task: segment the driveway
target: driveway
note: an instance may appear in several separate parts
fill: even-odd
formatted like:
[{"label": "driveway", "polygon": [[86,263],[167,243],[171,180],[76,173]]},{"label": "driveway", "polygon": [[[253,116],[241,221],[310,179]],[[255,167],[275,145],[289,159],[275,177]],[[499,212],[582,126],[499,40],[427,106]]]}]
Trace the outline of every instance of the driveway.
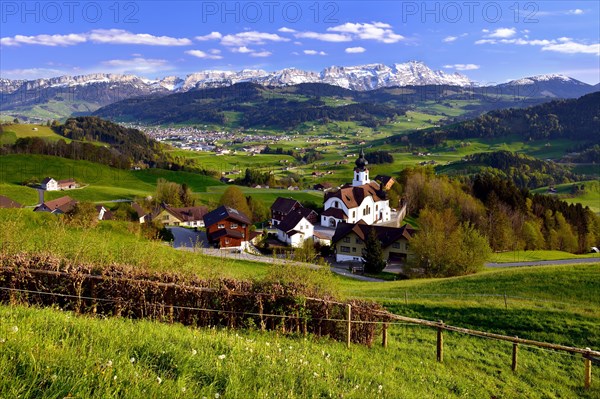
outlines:
[{"label": "driveway", "polygon": [[207,240],[206,235],[204,231],[195,231],[191,229],[180,227],[168,227],[174,236],[174,240],[172,246],[175,248],[192,248],[200,246],[201,247],[207,247]]}]

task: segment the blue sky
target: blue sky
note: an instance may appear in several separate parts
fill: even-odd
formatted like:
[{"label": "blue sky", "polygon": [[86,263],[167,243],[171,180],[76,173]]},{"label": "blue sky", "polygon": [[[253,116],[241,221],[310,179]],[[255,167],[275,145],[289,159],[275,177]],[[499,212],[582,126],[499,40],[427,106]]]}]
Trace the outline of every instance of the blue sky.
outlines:
[{"label": "blue sky", "polygon": [[238,70],[249,68],[271,71],[288,67],[317,71],[332,65],[389,64],[418,60],[437,70],[462,73],[478,82],[499,83],[520,77],[550,73],[561,73],[592,84],[600,82],[600,2],[594,1],[367,1],[266,1],[253,2],[191,1],[96,1],[0,2],[0,74],[2,78],[25,79],[99,72],[130,73],[150,78],[174,75],[181,76],[205,69]]}]

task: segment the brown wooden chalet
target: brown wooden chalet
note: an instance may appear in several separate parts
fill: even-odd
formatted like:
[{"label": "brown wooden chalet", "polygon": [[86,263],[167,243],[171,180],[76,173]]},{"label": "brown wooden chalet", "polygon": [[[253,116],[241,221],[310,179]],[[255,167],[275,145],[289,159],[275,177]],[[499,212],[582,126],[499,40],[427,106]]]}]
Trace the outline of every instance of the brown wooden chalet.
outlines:
[{"label": "brown wooden chalet", "polygon": [[0,195],[0,208],[21,208],[24,207],[20,204],[5,196]]},{"label": "brown wooden chalet", "polygon": [[66,196],[53,200],[47,201],[38,206],[33,210],[36,212],[48,212],[56,214],[62,214],[67,213],[74,209],[78,202],[68,196]]},{"label": "brown wooden chalet", "polygon": [[251,222],[248,216],[241,212],[233,208],[226,206],[222,206],[204,215],[204,223],[206,228],[208,243],[219,248],[244,247],[250,238],[249,233],[249,227]]}]

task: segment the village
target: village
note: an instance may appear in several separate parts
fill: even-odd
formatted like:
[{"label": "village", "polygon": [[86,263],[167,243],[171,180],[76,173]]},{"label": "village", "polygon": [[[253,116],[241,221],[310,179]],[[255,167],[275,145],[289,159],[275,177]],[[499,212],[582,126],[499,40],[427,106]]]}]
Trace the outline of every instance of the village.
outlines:
[{"label": "village", "polygon": [[[407,203],[402,199],[396,208],[391,207],[387,192],[396,181],[390,176],[377,176],[375,180],[371,180],[367,161],[362,150],[355,161],[352,181],[339,187],[322,186],[318,188],[324,192],[322,212],[318,213],[290,197],[279,197],[270,205],[270,219],[262,224],[262,231],[253,225],[250,217],[239,210],[225,205],[211,210],[206,206],[175,207],[163,202],[149,210],[134,201],[130,203],[140,224],[153,224],[168,228],[173,234],[173,247],[203,249],[205,253],[222,255],[245,253],[258,257],[267,258],[279,249],[284,254],[307,245],[330,248],[331,262],[344,265],[356,272],[362,271],[363,257],[368,234],[373,230],[381,244],[386,265],[403,265],[410,255],[409,242],[414,231],[412,227],[402,223],[406,215]],[[44,200],[44,192],[82,189],[75,179],[57,180],[47,176],[39,186],[39,204],[32,208],[34,212],[48,212],[54,214],[70,214],[79,202],[66,195],[52,200]],[[114,214],[106,205],[98,204],[95,207],[98,220],[111,220]],[[0,208],[18,208],[23,206],[3,195],[0,199]]]}]

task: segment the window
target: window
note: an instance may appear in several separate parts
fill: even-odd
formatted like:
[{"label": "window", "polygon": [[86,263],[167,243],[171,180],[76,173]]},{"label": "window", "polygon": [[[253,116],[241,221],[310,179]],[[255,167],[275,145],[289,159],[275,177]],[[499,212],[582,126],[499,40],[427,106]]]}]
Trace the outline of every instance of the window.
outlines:
[{"label": "window", "polygon": [[350,251],[350,247],[345,246],[341,246],[340,248],[340,252],[342,252],[349,253]]},{"label": "window", "polygon": [[162,221],[168,221],[169,219],[169,215],[164,215],[162,219],[164,220]]},{"label": "window", "polygon": [[343,242],[348,243],[352,242],[351,241],[351,238],[349,237],[344,237],[343,240]]},{"label": "window", "polygon": [[392,245],[393,248],[399,249],[400,247],[400,243],[398,242],[394,242]]},{"label": "window", "polygon": [[409,249],[409,245],[407,242],[405,245],[406,250],[408,251]]},{"label": "window", "polygon": [[352,214],[353,218],[357,217],[356,216],[356,211],[353,211]]},{"label": "window", "polygon": [[221,223],[220,223],[216,226],[220,229],[225,228],[225,225]]},{"label": "window", "polygon": [[352,247],[352,252],[355,253],[356,253],[356,247]]},{"label": "window", "polygon": [[358,244],[362,243],[361,242],[360,238],[356,237],[355,239],[355,243]]},{"label": "window", "polygon": [[238,224],[236,223],[231,223],[230,227],[233,229],[234,229],[238,228]]},{"label": "window", "polygon": [[339,208],[338,203],[336,200],[334,203],[333,201],[333,205],[335,208]]}]

